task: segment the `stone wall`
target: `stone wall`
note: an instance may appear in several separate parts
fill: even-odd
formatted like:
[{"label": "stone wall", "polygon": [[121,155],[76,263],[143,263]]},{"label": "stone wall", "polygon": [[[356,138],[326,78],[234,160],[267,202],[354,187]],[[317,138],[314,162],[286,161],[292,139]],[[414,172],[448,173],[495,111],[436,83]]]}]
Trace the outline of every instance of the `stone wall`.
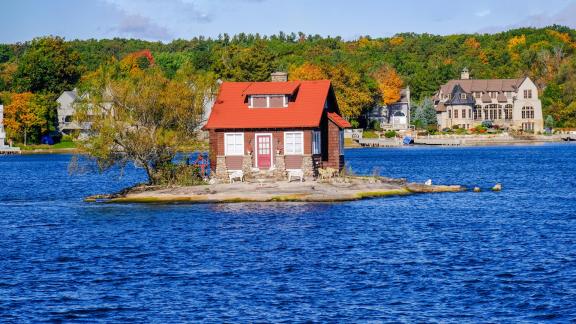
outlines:
[{"label": "stone wall", "polygon": [[215,178],[219,181],[227,181],[228,179],[228,175],[226,167],[225,158],[225,156],[218,155],[216,159]]},{"label": "stone wall", "polygon": [[303,158],[302,164],[302,168],[305,177],[310,178],[314,177],[316,173],[316,169],[314,164],[313,157],[312,155],[304,155]]},{"label": "stone wall", "polygon": [[277,154],[274,158],[275,167],[274,172],[274,177],[279,180],[283,180],[287,178],[286,173],[285,163],[285,159],[284,155]]}]

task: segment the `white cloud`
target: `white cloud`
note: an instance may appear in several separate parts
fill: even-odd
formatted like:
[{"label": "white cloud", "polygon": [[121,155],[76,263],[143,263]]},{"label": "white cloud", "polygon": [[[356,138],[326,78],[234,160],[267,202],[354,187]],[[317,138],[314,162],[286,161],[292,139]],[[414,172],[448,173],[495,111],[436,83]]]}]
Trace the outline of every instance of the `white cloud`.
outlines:
[{"label": "white cloud", "polygon": [[518,22],[506,25],[494,26],[490,26],[482,29],[478,32],[487,33],[491,33],[503,31],[515,28],[526,27],[534,27],[539,28],[554,25],[554,24],[559,25],[567,26],[572,28],[576,28],[576,4],[573,3],[562,9],[558,12],[553,14],[539,13],[541,14],[533,14],[525,18]]},{"label": "white cloud", "polygon": [[164,0],[160,1],[148,0],[101,0],[120,13],[121,18],[117,25],[111,28],[124,36],[154,40],[169,40],[177,36],[184,34],[191,29],[191,25],[201,23],[208,23],[212,21],[212,16],[207,12],[201,9],[193,2],[188,2],[184,0]]},{"label": "white cloud", "polygon": [[475,13],[476,16],[479,17],[485,17],[491,14],[491,10],[487,9],[483,10],[482,10]]}]

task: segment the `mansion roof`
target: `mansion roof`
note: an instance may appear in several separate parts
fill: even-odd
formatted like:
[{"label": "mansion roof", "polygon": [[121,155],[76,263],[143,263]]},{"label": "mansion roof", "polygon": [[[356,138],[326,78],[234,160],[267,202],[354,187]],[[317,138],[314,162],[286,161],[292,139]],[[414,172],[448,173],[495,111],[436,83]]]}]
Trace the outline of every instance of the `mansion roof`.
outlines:
[{"label": "mansion roof", "polygon": [[466,93],[479,92],[489,92],[516,91],[526,78],[520,78],[518,79],[473,79],[451,80],[446,83],[447,84],[442,85],[440,91],[445,94],[452,93],[453,89],[458,83]]}]

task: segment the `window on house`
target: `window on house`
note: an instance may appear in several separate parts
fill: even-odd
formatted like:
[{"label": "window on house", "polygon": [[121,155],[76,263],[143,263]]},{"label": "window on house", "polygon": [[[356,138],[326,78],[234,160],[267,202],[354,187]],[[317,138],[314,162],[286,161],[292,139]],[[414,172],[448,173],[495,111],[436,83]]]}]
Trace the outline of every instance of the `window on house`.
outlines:
[{"label": "window on house", "polygon": [[303,132],[284,132],[284,151],[286,155],[298,155],[303,154]]},{"label": "window on house", "polygon": [[462,118],[466,118],[466,109],[463,109],[462,112]]},{"label": "window on house", "polygon": [[451,110],[448,110],[448,118],[452,118]]},{"label": "window on house", "polygon": [[532,97],[532,90],[528,89],[530,90],[524,90],[524,99],[531,99]]},{"label": "window on house", "polygon": [[511,120],[512,118],[512,110],[513,106],[509,104],[507,105],[506,105],[504,110],[505,114],[505,119],[507,120]]},{"label": "window on house", "polygon": [[344,153],[344,131],[342,130],[340,130],[339,135],[339,145],[340,155],[343,155]]},{"label": "window on house", "polygon": [[460,99],[465,100],[467,99],[467,94],[463,93],[460,94]]},{"label": "window on house", "polygon": [[321,132],[319,131],[313,131],[313,141],[312,145],[313,149],[313,154],[321,154]]},{"label": "window on house", "polygon": [[481,98],[482,93],[480,92],[476,92],[475,95],[476,98]]},{"label": "window on house", "polygon": [[229,156],[232,155],[244,155],[244,134],[242,133],[226,133],[225,136],[225,155]]},{"label": "window on house", "polygon": [[499,93],[495,92],[490,92],[490,96],[492,99],[496,99],[497,98],[497,94]]},{"label": "window on house", "polygon": [[253,95],[249,97],[249,108],[280,108],[288,106],[288,96],[284,95]]},{"label": "window on house", "polygon": [[530,106],[527,106],[522,108],[522,118],[525,119],[533,119],[535,114],[534,112],[534,108]]},{"label": "window on house", "polygon": [[459,118],[458,115],[458,110],[455,109],[454,112],[454,118]]}]

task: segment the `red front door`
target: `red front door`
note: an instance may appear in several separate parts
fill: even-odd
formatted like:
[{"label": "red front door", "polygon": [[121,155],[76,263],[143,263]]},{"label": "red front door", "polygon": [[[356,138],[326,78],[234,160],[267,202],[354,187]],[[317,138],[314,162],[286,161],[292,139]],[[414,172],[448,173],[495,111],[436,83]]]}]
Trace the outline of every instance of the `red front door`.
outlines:
[{"label": "red front door", "polygon": [[271,148],[272,139],[271,135],[257,135],[257,167],[264,169],[271,169],[271,162],[272,146]]}]

